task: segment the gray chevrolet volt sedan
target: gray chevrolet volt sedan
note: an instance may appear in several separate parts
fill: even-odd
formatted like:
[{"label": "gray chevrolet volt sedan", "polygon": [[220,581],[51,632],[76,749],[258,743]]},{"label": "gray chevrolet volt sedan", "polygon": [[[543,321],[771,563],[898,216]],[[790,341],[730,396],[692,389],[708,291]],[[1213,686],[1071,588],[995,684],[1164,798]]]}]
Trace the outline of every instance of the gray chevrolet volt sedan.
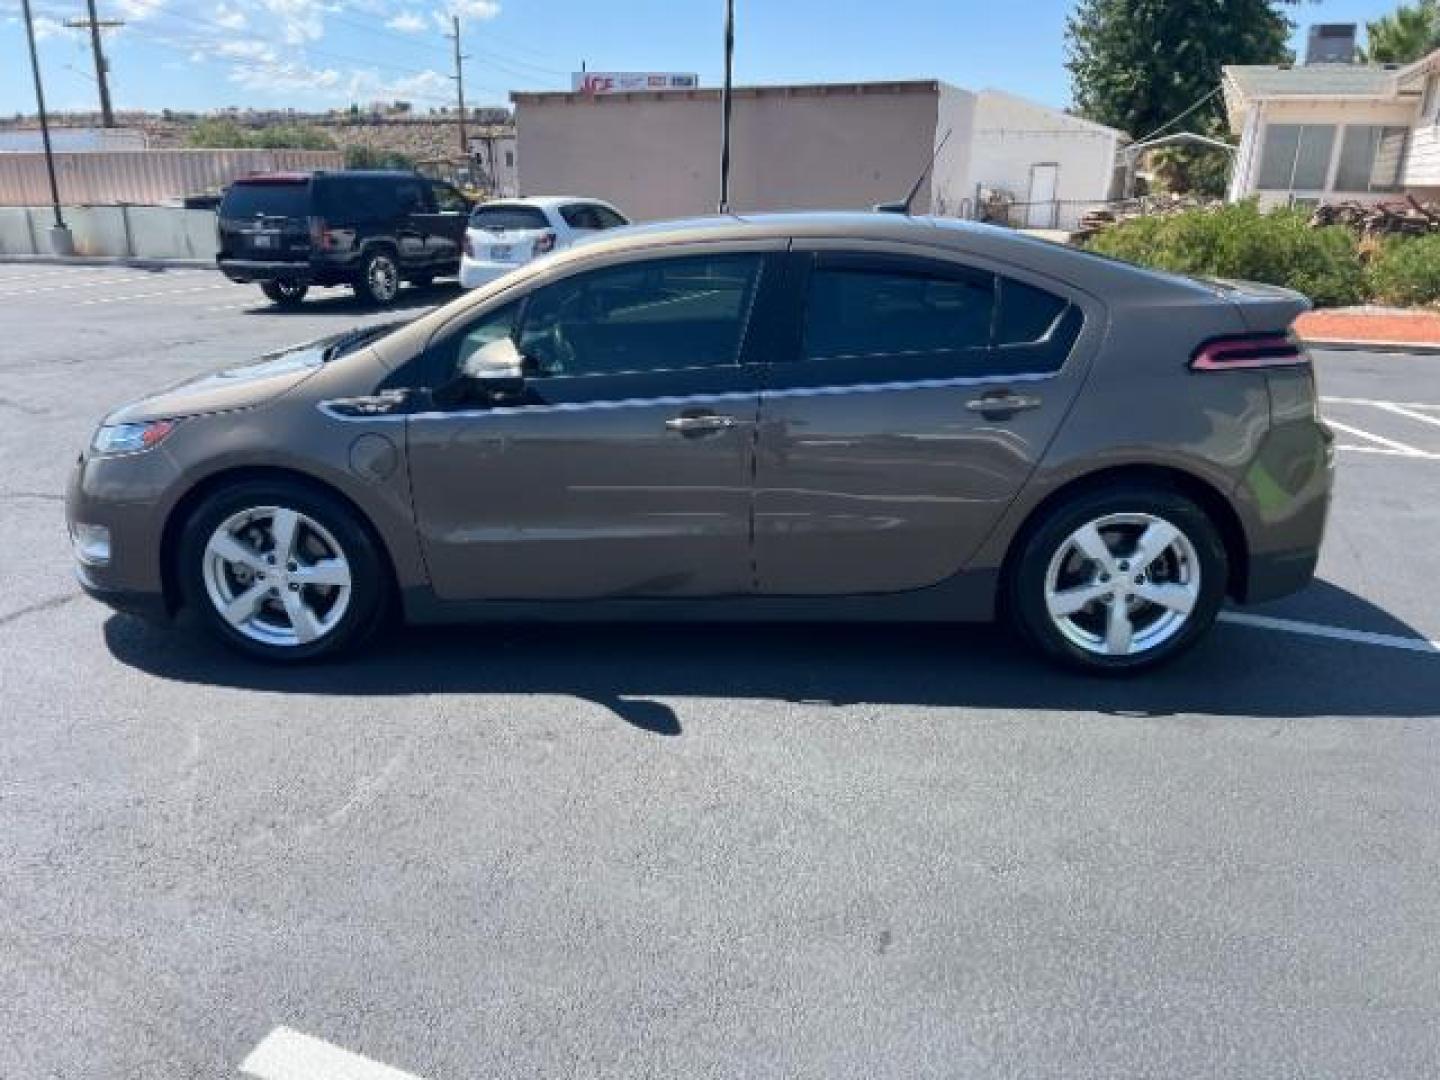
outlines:
[{"label": "gray chevrolet volt sedan", "polygon": [[118,609],[195,619],[246,654],[279,661],[315,658],[355,646],[394,610],[413,622],[537,619],[1008,621],[1048,656],[1096,671],[1136,670],[1177,655],[1207,631],[1224,599],[1265,601],[1304,587],[1313,575],[1333,480],[1332,437],[1319,418],[1312,364],[1287,329],[1308,302],[1276,287],[1172,277],[990,227],[896,215],[827,213],[718,218],[631,229],[537,262],[415,320],[352,332],[264,357],[120,408],[104,420],[73,471],[67,515],[83,588]]}]

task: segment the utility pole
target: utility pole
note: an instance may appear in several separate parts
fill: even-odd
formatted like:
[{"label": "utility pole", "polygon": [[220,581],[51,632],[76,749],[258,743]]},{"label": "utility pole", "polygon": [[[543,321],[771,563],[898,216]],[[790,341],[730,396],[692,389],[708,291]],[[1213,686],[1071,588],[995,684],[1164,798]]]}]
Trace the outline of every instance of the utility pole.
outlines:
[{"label": "utility pole", "polygon": [[730,213],[729,200],[729,183],[731,140],[732,78],[734,43],[734,0],[726,0],[724,43],[724,80],[722,92],[722,146],[720,170],[720,191],[718,205],[719,214]]},{"label": "utility pole", "polygon": [[452,15],[453,35],[454,53],[455,73],[452,77],[456,83],[459,117],[459,138],[462,157],[469,158],[469,151],[466,126],[466,113],[463,89],[463,72],[462,61],[469,58],[461,54],[460,35],[460,20],[458,15]]},{"label": "utility pole", "polygon": [[73,254],[73,242],[62,216],[46,109],[30,4],[30,0],[22,0],[23,11],[35,88],[38,111],[55,223],[51,231],[51,245],[55,254]]},{"label": "utility pole", "polygon": [[115,124],[108,85],[109,66],[104,56],[100,30],[125,26],[124,20],[108,19],[103,21],[98,18],[95,0],[87,0],[88,12],[88,19],[74,19],[66,20],[64,25],[70,28],[89,29],[99,91],[103,128],[114,128]]}]

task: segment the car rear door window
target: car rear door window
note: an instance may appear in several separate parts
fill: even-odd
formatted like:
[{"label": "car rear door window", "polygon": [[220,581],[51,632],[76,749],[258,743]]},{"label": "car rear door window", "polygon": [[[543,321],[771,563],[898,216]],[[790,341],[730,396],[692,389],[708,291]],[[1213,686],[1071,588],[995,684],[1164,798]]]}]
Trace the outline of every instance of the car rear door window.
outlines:
[{"label": "car rear door window", "polygon": [[475,228],[491,231],[536,230],[548,228],[550,224],[543,211],[537,207],[511,204],[489,204],[475,208],[471,215],[469,224]]},{"label": "car rear door window", "polygon": [[1047,291],[1012,279],[1001,278],[999,302],[996,325],[996,343],[1002,345],[1033,343],[1045,337],[1068,306],[1068,301]]},{"label": "car rear door window", "polygon": [[823,263],[811,272],[804,318],[804,358],[808,360],[840,359],[942,353],[985,348],[989,345],[995,301],[993,277],[987,274],[928,272],[923,269],[827,267]]},{"label": "car rear door window", "polygon": [[580,273],[537,290],[527,302],[520,334],[520,348],[539,376],[607,375],[737,365],[750,308],[760,274],[761,257],[744,253],[651,260]]}]

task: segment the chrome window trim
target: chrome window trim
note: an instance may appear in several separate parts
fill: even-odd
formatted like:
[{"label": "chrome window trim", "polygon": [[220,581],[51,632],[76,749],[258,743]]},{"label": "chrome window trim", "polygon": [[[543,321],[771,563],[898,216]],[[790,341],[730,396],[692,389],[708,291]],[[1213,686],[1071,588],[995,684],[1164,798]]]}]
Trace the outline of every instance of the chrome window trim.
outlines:
[{"label": "chrome window trim", "polygon": [[722,391],[684,395],[626,398],[513,406],[498,406],[486,409],[436,410],[405,414],[368,416],[344,415],[332,409],[330,401],[319,402],[316,407],[323,414],[338,421],[366,423],[481,418],[516,415],[607,410],[654,406],[683,407],[687,405],[769,398],[794,398],[955,388],[995,384],[1038,383],[1058,378],[1059,372],[981,376],[772,389],[757,388],[744,391]]}]

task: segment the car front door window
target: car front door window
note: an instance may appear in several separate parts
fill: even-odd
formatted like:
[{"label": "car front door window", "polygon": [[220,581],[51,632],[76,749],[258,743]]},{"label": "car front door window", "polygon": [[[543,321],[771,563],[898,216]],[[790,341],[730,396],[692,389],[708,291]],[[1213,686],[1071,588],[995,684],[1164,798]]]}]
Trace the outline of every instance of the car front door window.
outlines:
[{"label": "car front door window", "polygon": [[737,364],[742,334],[759,275],[760,257],[749,255],[719,255],[655,260],[580,273],[536,291],[527,305],[519,340],[521,352],[533,363],[536,374],[543,377],[632,374]]}]

